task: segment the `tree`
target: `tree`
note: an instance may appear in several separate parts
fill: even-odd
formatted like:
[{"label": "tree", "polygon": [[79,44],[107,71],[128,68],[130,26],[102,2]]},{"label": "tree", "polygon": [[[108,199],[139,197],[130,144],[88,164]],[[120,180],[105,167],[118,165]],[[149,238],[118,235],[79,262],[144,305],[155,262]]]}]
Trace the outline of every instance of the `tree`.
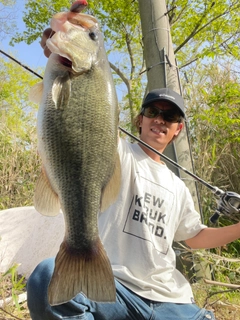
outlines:
[{"label": "tree", "polygon": [[[227,56],[233,56],[237,59],[239,59],[239,45],[238,47],[240,33],[239,28],[240,19],[239,14],[240,4],[238,0],[228,1],[223,0],[214,2],[201,0],[193,1],[184,1],[180,0],[170,2],[177,7],[169,13],[172,32],[174,36],[175,52],[177,59],[181,64],[180,68],[190,64],[194,61],[201,60],[206,57],[213,58],[217,55],[222,57]],[[168,4],[168,9],[172,10],[172,5]]]},{"label": "tree", "polygon": [[[225,0],[210,3],[206,1],[200,0],[189,1],[185,0],[176,0],[172,1],[167,1],[167,12],[170,18],[171,30],[176,57],[181,70],[187,71],[190,75],[193,69],[193,62],[200,64],[207,56],[210,63],[215,55],[225,59],[230,56],[239,57],[239,48],[235,45],[239,39],[239,13],[240,4],[238,0],[229,1]],[[106,2],[98,0],[89,1],[88,12],[94,14],[100,21],[105,35],[106,45],[108,50],[110,63],[115,75],[116,82],[118,86],[118,92],[120,92],[124,84],[123,94],[121,94],[121,108],[124,114],[129,116],[129,127],[144,94],[144,85],[146,84],[145,67],[143,56],[143,48],[138,5],[137,1],[123,0],[110,1]],[[54,13],[63,10],[69,9],[70,4],[68,0],[52,2],[48,0],[44,0],[40,2],[30,1],[26,3],[26,11],[24,15],[24,19],[27,29],[22,35],[18,34],[13,38],[13,42],[25,41],[30,43],[41,35],[43,29],[49,25],[49,20]],[[117,52],[117,58],[113,55]],[[149,5],[153,0],[149,0]]]},{"label": "tree", "polygon": [[[203,63],[207,60],[209,65],[217,56],[226,61],[230,56],[239,61],[239,14],[240,4],[238,0],[221,0],[217,2],[211,2],[200,0],[168,0],[166,12],[170,18],[171,31],[175,53],[182,75],[186,72],[191,76],[197,66],[201,65],[200,71],[184,89],[188,110],[193,149],[197,174],[212,184],[222,187],[234,186],[233,190],[237,192],[235,178],[238,173],[237,168],[239,150],[236,146],[238,125],[237,117],[229,120],[226,115],[236,111],[240,108],[237,101],[233,102],[234,92],[240,88],[233,85],[235,79],[217,72],[213,73],[216,79],[221,78],[222,82],[214,82],[214,77],[210,76],[210,70]],[[136,0],[111,0],[107,1],[89,0],[88,12],[93,14],[100,20],[105,37],[105,42],[120,97],[122,113],[129,115],[129,127],[144,94],[146,82],[146,68],[143,56],[143,47],[138,4]],[[49,20],[54,13],[64,10],[68,10],[70,6],[70,1],[64,0],[57,0],[53,2],[48,0],[37,1],[30,1],[26,2],[26,10],[24,17],[27,30],[22,34],[18,34],[13,38],[12,43],[24,41],[29,44],[41,36],[42,32],[49,24]],[[202,200],[209,215],[209,207],[216,201],[209,201],[209,196],[202,192]],[[226,139],[222,139],[222,133],[215,139],[215,132],[219,132],[219,128],[227,132]],[[227,120],[232,127],[237,130],[227,130],[231,127],[223,127],[223,123]],[[222,85],[227,94],[222,93]],[[231,111],[227,110],[231,103]],[[226,78],[228,85],[224,86]],[[189,104],[188,97],[192,97]],[[226,160],[229,165],[225,166]],[[226,179],[227,174],[230,179]],[[234,173],[231,177],[230,172]],[[152,0],[148,0],[150,4]]]},{"label": "tree", "polygon": [[[238,59],[239,57],[239,23],[240,19],[239,14],[240,4],[238,0],[210,2],[201,0],[175,0],[173,1],[167,1],[167,10],[170,18],[170,22],[175,50],[175,54],[178,54],[177,59],[182,65],[187,65],[197,59],[201,59],[207,56],[222,55],[233,56]],[[127,0],[107,1],[94,0],[89,2],[89,12],[94,14],[101,22],[107,42],[110,43],[113,50],[126,48],[130,37],[132,42],[137,30],[139,36],[134,39],[135,43],[141,43],[141,33],[139,25],[140,21],[137,1]],[[29,0],[26,4],[26,11],[24,15],[24,19],[27,29],[22,35],[18,34],[13,38],[13,42],[25,41],[29,44],[40,36],[42,31],[49,23],[51,16],[56,12],[69,9],[70,1],[66,0],[53,2],[48,0],[37,2]]]},{"label": "tree", "polygon": [[[188,97],[188,115],[190,127],[194,160],[196,171],[199,176],[210,183],[224,190],[233,191],[240,193],[239,180],[240,171],[239,167],[240,155],[239,138],[240,128],[240,80],[232,70],[231,64],[221,66],[221,62],[216,60],[213,64],[206,65],[204,69],[200,68],[196,70],[191,82],[184,84],[186,92],[191,93]],[[207,222],[209,215],[209,206],[213,211],[216,207],[216,204],[209,195],[205,187],[200,186],[201,197],[205,216],[205,222]],[[236,221],[240,217],[235,217]]]},{"label": "tree", "polygon": [[[239,57],[239,47],[237,44],[239,40],[239,26],[240,18],[238,12],[239,12],[240,4],[238,0],[229,1],[223,0],[216,2],[211,2],[200,0],[175,0],[171,1],[167,1],[167,8],[170,19],[171,30],[176,57],[180,68],[186,70],[186,66],[191,66],[194,61],[201,61],[207,57],[213,58],[215,55]],[[89,4],[88,12],[93,14],[100,20],[105,37],[105,41],[109,56],[109,61],[114,72],[121,103],[121,108],[125,115],[129,117],[128,125],[131,129],[131,121],[134,117],[137,109],[145,92],[146,79],[145,74],[145,65],[143,57],[142,36],[141,32],[139,10],[137,1],[127,0],[106,1],[92,0]],[[24,41],[29,44],[41,36],[42,30],[48,26],[51,16],[58,11],[68,10],[71,2],[67,0],[59,1],[42,0],[37,2],[29,0],[26,4],[26,11],[24,14],[24,20],[27,30],[22,34],[17,33],[11,43]]]},{"label": "tree", "polygon": [[23,206],[32,204],[32,196],[39,164],[36,146],[36,105],[30,103],[28,99],[29,88],[38,81],[19,66],[14,63],[5,61],[1,58],[0,63],[0,125],[0,147],[1,151],[0,156],[0,209],[10,208],[14,206]]}]

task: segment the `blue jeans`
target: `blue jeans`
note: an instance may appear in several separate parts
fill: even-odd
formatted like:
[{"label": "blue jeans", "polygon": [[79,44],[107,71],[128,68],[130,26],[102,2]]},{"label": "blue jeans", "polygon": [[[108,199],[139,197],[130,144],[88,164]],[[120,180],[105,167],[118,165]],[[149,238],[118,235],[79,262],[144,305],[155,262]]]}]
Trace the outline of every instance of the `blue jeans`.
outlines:
[{"label": "blue jeans", "polygon": [[32,320],[74,319],[91,320],[178,320],[188,319],[199,320],[215,319],[213,313],[204,309],[200,309],[196,304],[186,304],[164,303],[152,301],[140,297],[122,285],[117,281],[115,281],[116,285],[117,299],[116,303],[98,303],[88,300],[83,294],[79,294],[73,299],[67,303],[56,306],[50,306],[47,297],[47,290],[54,268],[54,259],[43,260],[36,268],[28,280],[27,286],[28,304]]}]

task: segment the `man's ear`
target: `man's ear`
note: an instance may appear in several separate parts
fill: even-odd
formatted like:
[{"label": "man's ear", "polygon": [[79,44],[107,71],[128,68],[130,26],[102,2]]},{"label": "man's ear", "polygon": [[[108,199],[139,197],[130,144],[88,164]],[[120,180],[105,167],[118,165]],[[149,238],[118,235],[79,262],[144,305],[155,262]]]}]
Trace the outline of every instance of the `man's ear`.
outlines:
[{"label": "man's ear", "polygon": [[178,136],[182,129],[183,129],[184,125],[182,122],[178,124],[178,127],[174,135],[177,136]]}]

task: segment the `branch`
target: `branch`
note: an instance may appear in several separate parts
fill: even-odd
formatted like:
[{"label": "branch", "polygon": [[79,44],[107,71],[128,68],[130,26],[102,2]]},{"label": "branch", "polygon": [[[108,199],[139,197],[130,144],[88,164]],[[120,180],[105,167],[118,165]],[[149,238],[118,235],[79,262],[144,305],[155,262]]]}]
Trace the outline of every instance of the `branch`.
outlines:
[{"label": "branch", "polygon": [[[227,50],[224,46],[225,43],[226,45],[228,41],[232,38],[233,38],[233,35],[231,36],[222,42],[218,45],[214,47],[213,47],[211,51],[213,52],[218,48],[222,46],[222,47],[232,55],[232,54],[228,48]],[[200,57],[196,57],[194,58],[188,62],[186,62],[183,66],[182,64],[179,68],[179,70],[189,65],[198,60],[199,60]]]},{"label": "branch", "polygon": [[0,310],[5,313],[12,317],[13,318],[18,320],[22,320],[22,319],[8,312],[1,307],[0,306]]},{"label": "branch", "polygon": [[[188,37],[176,48],[174,52],[175,54],[191,39],[197,34],[207,27],[210,24],[214,21],[230,12],[232,10],[226,10],[226,11],[220,14],[213,18],[208,22],[200,28],[199,28],[203,19],[206,15],[209,12],[205,11],[205,12],[197,24],[194,29]],[[238,9],[238,6],[237,7]]]},{"label": "branch", "polygon": [[129,90],[129,81],[125,76],[120,70],[119,68],[118,68],[113,64],[109,61],[109,62],[111,69],[115,71],[115,72],[122,80],[126,85]]},{"label": "branch", "polygon": [[204,18],[205,18],[209,11],[205,10],[205,11],[193,30],[190,34],[182,43],[182,44],[179,45],[174,52],[176,54],[185,44],[189,42],[189,40],[193,38],[196,34],[200,32],[200,30],[201,30],[206,27],[206,25],[207,25],[213,21],[219,17],[217,17],[213,18],[211,22],[209,21],[205,26],[199,29],[198,29],[200,26]]},{"label": "branch", "polygon": [[215,281],[210,280],[206,279],[204,279],[204,282],[208,284],[219,286],[224,286],[228,288],[234,289],[238,290],[236,289],[240,289],[240,285],[230,284],[231,283],[226,283]]},{"label": "branch", "polygon": [[129,36],[129,35],[126,31],[126,40],[127,48],[129,53],[131,64],[131,77],[130,77],[132,80],[134,72],[135,71],[135,67],[132,51],[131,44],[130,44],[131,42]]},{"label": "branch", "polygon": [[[221,286],[224,286],[229,288],[231,289],[226,290],[222,290],[214,292],[208,295],[205,300],[204,306],[205,308],[208,304],[209,306],[208,299],[217,294],[227,293],[236,290],[240,289],[240,285],[236,285],[227,283],[218,282],[205,279],[204,278],[205,283],[210,284]],[[216,302],[214,302],[209,305],[212,305]]]}]

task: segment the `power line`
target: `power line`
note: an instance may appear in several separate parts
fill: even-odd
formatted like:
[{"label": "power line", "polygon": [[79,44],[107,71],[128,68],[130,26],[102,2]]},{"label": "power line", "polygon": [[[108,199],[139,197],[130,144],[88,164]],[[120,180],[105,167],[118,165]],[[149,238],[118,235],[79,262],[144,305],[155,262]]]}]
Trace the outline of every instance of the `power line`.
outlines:
[{"label": "power line", "polygon": [[18,64],[22,67],[26,69],[28,71],[32,73],[36,76],[42,79],[44,78],[37,73],[28,67],[24,65],[20,62],[11,56],[4,52],[5,51],[0,50],[0,54],[1,53],[6,56],[10,59],[14,61],[14,62]]}]

